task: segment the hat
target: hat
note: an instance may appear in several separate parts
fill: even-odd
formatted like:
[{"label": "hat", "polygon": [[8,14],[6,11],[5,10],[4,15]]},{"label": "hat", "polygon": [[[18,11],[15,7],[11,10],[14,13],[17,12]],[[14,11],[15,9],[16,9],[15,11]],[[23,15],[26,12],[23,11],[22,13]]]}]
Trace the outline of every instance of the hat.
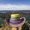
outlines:
[{"label": "hat", "polygon": [[13,18],[18,19],[21,17],[21,14],[11,14],[11,18],[15,19]]}]

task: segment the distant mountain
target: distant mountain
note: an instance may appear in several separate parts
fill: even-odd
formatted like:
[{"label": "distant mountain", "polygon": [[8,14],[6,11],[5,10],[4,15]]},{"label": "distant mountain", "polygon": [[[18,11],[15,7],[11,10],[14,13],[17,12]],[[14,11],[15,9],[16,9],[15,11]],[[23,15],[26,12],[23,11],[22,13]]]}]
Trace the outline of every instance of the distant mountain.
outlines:
[{"label": "distant mountain", "polygon": [[26,13],[30,13],[30,10],[2,10],[4,11],[0,11],[0,13],[7,13],[10,12],[8,13],[17,12],[21,12]]}]

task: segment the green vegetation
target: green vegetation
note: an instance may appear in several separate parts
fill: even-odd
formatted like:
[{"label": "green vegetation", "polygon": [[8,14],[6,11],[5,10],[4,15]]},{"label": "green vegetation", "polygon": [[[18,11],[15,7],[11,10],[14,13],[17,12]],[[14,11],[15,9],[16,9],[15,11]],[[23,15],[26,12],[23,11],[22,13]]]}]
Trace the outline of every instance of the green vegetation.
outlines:
[{"label": "green vegetation", "polygon": [[4,22],[4,18],[3,14],[0,14],[0,26],[3,26]]},{"label": "green vegetation", "polygon": [[0,26],[3,26],[4,22],[4,19],[2,18],[0,18]]},{"label": "green vegetation", "polygon": [[27,20],[29,24],[30,22],[30,16],[28,15],[29,16],[25,16],[26,18],[26,22]]}]

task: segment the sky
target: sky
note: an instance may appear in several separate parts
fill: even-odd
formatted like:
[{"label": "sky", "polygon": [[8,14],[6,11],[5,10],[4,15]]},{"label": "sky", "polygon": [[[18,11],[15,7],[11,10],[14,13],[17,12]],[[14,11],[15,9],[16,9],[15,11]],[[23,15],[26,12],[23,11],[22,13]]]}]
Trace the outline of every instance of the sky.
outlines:
[{"label": "sky", "polygon": [[0,0],[0,10],[30,10],[30,0]]}]

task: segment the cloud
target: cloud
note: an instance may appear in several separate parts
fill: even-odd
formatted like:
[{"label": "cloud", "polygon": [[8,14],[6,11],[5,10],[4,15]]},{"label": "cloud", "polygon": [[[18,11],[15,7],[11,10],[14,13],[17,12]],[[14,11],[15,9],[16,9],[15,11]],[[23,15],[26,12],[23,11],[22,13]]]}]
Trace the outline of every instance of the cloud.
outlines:
[{"label": "cloud", "polygon": [[5,4],[1,5],[3,4],[0,5],[0,10],[30,10],[30,5],[17,5],[7,4],[3,5]]}]

